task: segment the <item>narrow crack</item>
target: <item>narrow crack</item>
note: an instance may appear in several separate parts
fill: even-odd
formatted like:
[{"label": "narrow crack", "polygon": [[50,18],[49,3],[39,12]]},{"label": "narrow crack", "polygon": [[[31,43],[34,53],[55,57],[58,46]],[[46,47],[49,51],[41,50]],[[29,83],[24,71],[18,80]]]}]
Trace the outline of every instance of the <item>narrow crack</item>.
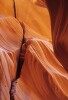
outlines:
[{"label": "narrow crack", "polygon": [[[16,91],[16,86],[17,80],[20,76],[21,71],[23,63],[24,63],[24,59],[26,51],[27,45],[26,47],[25,41],[23,38],[21,48],[20,47],[20,52],[19,56],[17,69],[16,74],[16,76],[15,81],[14,79],[11,83],[10,92],[9,91],[10,95],[10,100],[15,100],[14,97],[14,95]],[[24,36],[22,37],[24,38]]]},{"label": "narrow crack", "polygon": [[[14,99],[14,95],[16,88],[15,90],[16,86],[15,88],[16,84],[16,79],[12,81],[11,80],[11,85],[9,93],[10,95],[10,100],[16,100]],[[15,0],[13,0],[13,4],[14,12],[14,16],[16,19],[16,11]]]},{"label": "narrow crack", "polygon": [[16,91],[16,85],[17,81],[15,80],[11,82],[11,87],[9,92],[10,94],[10,100],[15,100],[14,97],[14,95]]},{"label": "narrow crack", "polygon": [[[22,25],[23,31],[23,37],[20,49],[20,53],[19,54],[17,67],[16,76],[15,80],[11,81],[11,85],[9,93],[10,95],[10,100],[15,100],[14,95],[16,91],[16,86],[17,80],[20,76],[20,71],[21,73],[22,66],[24,62],[24,58],[26,50],[26,44],[25,46],[26,40],[24,34],[25,36],[25,27],[23,23],[21,24],[20,22],[21,27]],[[16,19],[16,11],[15,0],[13,0],[13,4],[14,2],[13,6],[14,10],[14,15]],[[23,46],[23,44],[24,44],[24,45]]]},{"label": "narrow crack", "polygon": [[26,51],[26,47],[25,43],[24,36],[23,37],[22,44],[21,45],[19,57],[18,62],[17,70],[16,74],[16,78],[17,80],[20,76],[20,73],[22,68],[23,62],[24,64],[24,59]]},{"label": "narrow crack", "polygon": [[15,0],[13,0],[13,4],[14,2],[13,6],[14,10],[14,15],[16,19],[16,11]]}]

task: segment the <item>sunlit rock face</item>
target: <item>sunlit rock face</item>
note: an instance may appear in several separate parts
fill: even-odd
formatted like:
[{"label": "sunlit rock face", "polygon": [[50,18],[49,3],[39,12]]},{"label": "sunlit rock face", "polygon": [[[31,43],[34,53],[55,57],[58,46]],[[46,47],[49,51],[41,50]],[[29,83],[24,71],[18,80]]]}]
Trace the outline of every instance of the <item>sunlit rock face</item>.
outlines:
[{"label": "sunlit rock face", "polygon": [[20,22],[22,25],[24,23],[25,24],[25,28],[27,33],[26,34],[25,33],[26,37],[31,38],[29,37],[34,38],[34,37],[37,38],[45,38],[43,39],[47,38],[51,40],[51,33],[50,20],[48,10],[46,8],[40,7],[36,5],[31,1],[33,0],[20,0],[20,3],[19,0],[15,0],[16,10],[16,17]]},{"label": "sunlit rock face", "polygon": [[0,16],[1,14],[0,21],[0,100],[68,100],[68,70],[67,72],[68,64],[67,66],[68,60],[67,43],[68,19],[68,14],[66,8],[67,10],[68,1],[66,0],[51,0],[53,1],[47,0],[17,0],[13,1],[9,0],[5,1],[4,0],[0,0]]},{"label": "sunlit rock face", "polygon": [[26,44],[27,46],[25,57],[25,60],[23,65],[22,68],[20,77],[17,82],[18,82],[16,87],[15,100],[23,100],[21,99],[26,100],[26,99],[29,100],[43,100],[43,99],[49,100],[53,99],[51,100],[58,100],[62,99],[63,100],[67,100],[68,98],[68,89],[67,91],[68,87],[67,85],[68,83],[68,74],[64,69],[60,63],[59,63],[54,54],[52,46],[50,42],[45,40],[35,39],[30,39],[32,40],[28,40]]},{"label": "sunlit rock face", "polygon": [[14,8],[14,4],[13,0],[0,0],[0,16],[14,16],[14,9],[13,6]]}]

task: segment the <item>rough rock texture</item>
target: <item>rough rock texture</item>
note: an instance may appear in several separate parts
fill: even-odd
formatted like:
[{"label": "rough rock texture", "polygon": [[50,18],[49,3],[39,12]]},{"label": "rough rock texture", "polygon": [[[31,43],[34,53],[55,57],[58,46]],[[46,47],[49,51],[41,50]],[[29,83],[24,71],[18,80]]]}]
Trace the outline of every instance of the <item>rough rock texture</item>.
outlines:
[{"label": "rough rock texture", "polygon": [[[68,100],[68,49],[67,45],[68,43],[67,39],[68,27],[68,0],[19,0],[0,0],[0,100]],[[51,22],[51,27],[50,25]],[[52,34],[52,39],[51,37]]]}]

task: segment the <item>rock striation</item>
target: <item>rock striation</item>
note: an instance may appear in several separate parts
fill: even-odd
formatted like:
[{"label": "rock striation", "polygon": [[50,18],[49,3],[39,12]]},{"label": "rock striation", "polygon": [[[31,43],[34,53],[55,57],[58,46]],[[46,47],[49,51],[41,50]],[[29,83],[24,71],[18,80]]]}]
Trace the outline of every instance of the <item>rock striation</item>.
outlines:
[{"label": "rock striation", "polygon": [[9,0],[3,1],[5,0],[0,0],[0,100],[68,100],[68,45],[67,47],[68,41],[67,37],[68,29],[68,0],[19,0]]}]

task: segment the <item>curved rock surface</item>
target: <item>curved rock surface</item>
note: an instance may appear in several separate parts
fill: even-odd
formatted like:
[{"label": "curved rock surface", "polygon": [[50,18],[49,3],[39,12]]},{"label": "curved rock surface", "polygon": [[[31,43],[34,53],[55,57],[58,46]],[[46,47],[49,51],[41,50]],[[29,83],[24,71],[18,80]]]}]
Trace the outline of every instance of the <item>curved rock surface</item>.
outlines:
[{"label": "curved rock surface", "polygon": [[[5,0],[0,0],[0,100],[68,100],[68,55],[67,48],[68,50],[67,44],[68,20],[68,9],[67,11],[68,5],[68,0],[51,0],[53,1],[47,0],[11,0],[13,1],[9,0],[3,1]],[[51,34],[52,32],[52,36],[51,38]]]},{"label": "curved rock surface", "polygon": [[19,51],[21,44],[23,32],[23,30],[19,23],[15,18],[9,17],[8,18],[6,17],[2,18],[0,18],[0,100],[10,100],[10,96],[9,93],[11,86],[11,81],[15,78],[16,74],[17,65],[18,59]]},{"label": "curved rock surface", "polygon": [[32,40],[28,40],[27,44],[26,42],[27,48],[25,56],[25,60],[24,63],[22,67],[20,78],[19,77],[18,82],[16,88],[15,99],[18,100],[46,100],[44,99],[49,100],[62,100],[60,99],[65,100],[67,100],[68,98],[68,74],[60,63],[59,63],[54,54],[52,46],[50,42],[45,40],[35,39],[30,39]]}]

